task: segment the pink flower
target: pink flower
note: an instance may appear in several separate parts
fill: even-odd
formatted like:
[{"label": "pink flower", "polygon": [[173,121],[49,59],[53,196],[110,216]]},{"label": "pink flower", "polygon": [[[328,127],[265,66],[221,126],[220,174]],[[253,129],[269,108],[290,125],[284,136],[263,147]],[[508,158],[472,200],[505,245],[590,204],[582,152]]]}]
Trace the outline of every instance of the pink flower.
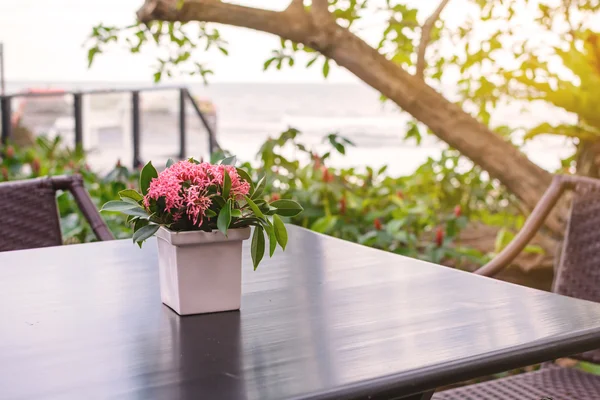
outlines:
[{"label": "pink flower", "polygon": [[206,194],[203,189],[199,186],[192,186],[186,191],[185,196],[186,213],[190,218],[194,225],[201,226],[207,209],[211,206],[212,202],[210,198],[206,196]]},{"label": "pink flower", "polygon": [[158,201],[161,197],[165,201],[164,209],[159,209],[158,213],[171,214],[173,221],[178,221],[185,215],[197,226],[201,226],[208,210],[213,203],[211,198],[215,193],[220,195],[223,191],[224,175],[226,170],[231,180],[230,198],[239,199],[250,192],[250,184],[242,179],[233,166],[213,165],[206,163],[197,164],[189,161],[180,161],[163,171],[150,182],[149,188],[143,202],[148,209],[152,200]]},{"label": "pink flower", "polygon": [[183,206],[183,200],[179,193],[182,189],[182,181],[178,179],[175,175],[168,173],[169,170],[165,170],[159,174],[158,178],[153,179],[150,184],[148,192],[144,199],[144,206],[149,207],[150,203],[150,199],[158,200],[159,198],[164,197],[165,199],[165,210],[177,209]]},{"label": "pink flower", "polygon": [[250,190],[250,184],[241,178],[237,172],[236,168],[234,166],[224,165],[217,165],[213,166],[214,174],[216,180],[219,185],[222,186],[224,181],[224,171],[228,171],[227,172],[231,180],[231,185],[230,194],[237,199],[239,199],[248,194]]}]

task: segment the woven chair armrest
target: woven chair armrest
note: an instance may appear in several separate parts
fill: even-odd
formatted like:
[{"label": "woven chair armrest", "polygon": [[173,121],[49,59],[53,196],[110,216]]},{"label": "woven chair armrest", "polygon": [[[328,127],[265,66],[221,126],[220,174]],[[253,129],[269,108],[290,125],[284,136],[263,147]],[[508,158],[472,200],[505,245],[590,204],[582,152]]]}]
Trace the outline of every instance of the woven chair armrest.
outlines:
[{"label": "woven chair armrest", "polygon": [[571,181],[562,176],[555,176],[551,184],[538,203],[515,238],[495,257],[487,264],[475,271],[475,274],[491,277],[499,272],[510,264],[523,250],[535,235],[538,231],[566,189],[571,188]]},{"label": "woven chair armrest", "polygon": [[51,178],[55,190],[68,190],[72,195],[81,211],[90,225],[97,238],[103,241],[110,240],[114,240],[114,237],[101,217],[94,203],[85,189],[81,175],[73,175],[55,176]]}]

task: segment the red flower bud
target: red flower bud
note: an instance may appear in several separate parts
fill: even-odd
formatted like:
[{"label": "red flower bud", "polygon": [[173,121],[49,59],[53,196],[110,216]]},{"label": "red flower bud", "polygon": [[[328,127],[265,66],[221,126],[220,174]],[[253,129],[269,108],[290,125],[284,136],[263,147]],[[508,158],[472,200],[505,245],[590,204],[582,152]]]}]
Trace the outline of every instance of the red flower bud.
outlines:
[{"label": "red flower bud", "polygon": [[334,177],[329,171],[326,167],[322,167],[322,178],[323,182],[328,183],[332,182],[334,179]]},{"label": "red flower bud", "polygon": [[404,199],[404,195],[402,191],[400,190],[398,190],[396,194],[398,198],[403,199]]},{"label": "red flower bud", "polygon": [[339,206],[340,214],[343,215],[346,213],[346,198],[344,197],[342,197],[339,202]]},{"label": "red flower bud", "polygon": [[321,167],[321,159],[317,154],[313,154],[312,159],[313,157],[314,167],[316,169],[320,169]]},{"label": "red flower bud", "polygon": [[13,147],[11,146],[7,146],[5,151],[5,155],[7,159],[10,159],[14,157],[15,151]]},{"label": "red flower bud", "polygon": [[444,237],[444,231],[442,227],[437,227],[435,234],[435,238],[436,244],[439,248],[440,247],[443,245]]},{"label": "red flower bud", "polygon": [[461,216],[462,212],[461,206],[460,205],[456,205],[454,209],[454,216],[458,218],[459,217]]},{"label": "red flower bud", "polygon": [[3,180],[7,181],[9,179],[8,174],[8,170],[7,168],[3,166],[0,170]]},{"label": "red flower bud", "polygon": [[118,168],[122,167],[122,164],[120,159],[119,158],[116,164],[116,168]]},{"label": "red flower bud", "polygon": [[273,193],[271,196],[271,201],[275,201],[280,200],[281,197],[280,196],[278,193]]},{"label": "red flower bud", "polygon": [[31,167],[34,174],[39,174],[41,166],[40,160],[36,158],[31,162]]},{"label": "red flower bud", "polygon": [[86,171],[90,171],[91,169],[89,165],[89,164],[86,163],[84,167]]},{"label": "red flower bud", "polygon": [[381,230],[382,228],[382,224],[380,220],[378,219],[380,218],[376,218],[374,221],[374,226],[376,230]]}]

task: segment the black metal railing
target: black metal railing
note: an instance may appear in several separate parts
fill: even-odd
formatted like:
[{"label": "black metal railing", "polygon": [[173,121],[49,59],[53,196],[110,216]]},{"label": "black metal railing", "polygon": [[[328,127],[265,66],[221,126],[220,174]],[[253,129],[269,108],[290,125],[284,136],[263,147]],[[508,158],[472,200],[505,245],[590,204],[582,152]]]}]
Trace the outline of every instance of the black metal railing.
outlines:
[{"label": "black metal railing", "polygon": [[187,150],[186,109],[186,102],[189,101],[208,133],[208,148],[211,155],[220,149],[214,130],[187,87],[175,87],[163,86],[158,87],[127,89],[102,89],[77,91],[20,93],[0,95],[0,111],[1,143],[6,144],[12,136],[12,102],[13,98],[34,97],[55,97],[67,95],[73,96],[74,135],[75,147],[83,147],[83,96],[98,94],[131,93],[132,111],[132,129],[133,163],[135,169],[142,163],[140,155],[141,135],[140,92],[155,91],[179,90],[179,159],[186,158]]}]

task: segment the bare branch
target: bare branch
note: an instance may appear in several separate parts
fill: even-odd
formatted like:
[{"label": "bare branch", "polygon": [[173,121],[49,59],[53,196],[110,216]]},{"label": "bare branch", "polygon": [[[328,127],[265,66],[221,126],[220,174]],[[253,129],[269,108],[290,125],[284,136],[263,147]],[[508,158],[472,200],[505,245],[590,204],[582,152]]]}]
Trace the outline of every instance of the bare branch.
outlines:
[{"label": "bare branch", "polygon": [[286,10],[280,12],[226,3],[219,0],[186,0],[182,5],[178,6],[179,0],[145,0],[145,4],[137,12],[138,20],[144,24],[154,20],[187,22],[194,21],[212,22],[241,27],[267,32],[297,42],[303,42],[310,33],[311,23],[309,16],[303,9],[295,6],[302,1],[293,1]]},{"label": "bare branch", "polygon": [[416,70],[416,76],[423,79],[424,75],[425,63],[425,55],[427,47],[431,39],[431,33],[433,29],[443,10],[449,2],[451,0],[442,0],[435,11],[432,14],[425,22],[422,27],[421,32],[421,40],[419,44],[417,57]]}]

